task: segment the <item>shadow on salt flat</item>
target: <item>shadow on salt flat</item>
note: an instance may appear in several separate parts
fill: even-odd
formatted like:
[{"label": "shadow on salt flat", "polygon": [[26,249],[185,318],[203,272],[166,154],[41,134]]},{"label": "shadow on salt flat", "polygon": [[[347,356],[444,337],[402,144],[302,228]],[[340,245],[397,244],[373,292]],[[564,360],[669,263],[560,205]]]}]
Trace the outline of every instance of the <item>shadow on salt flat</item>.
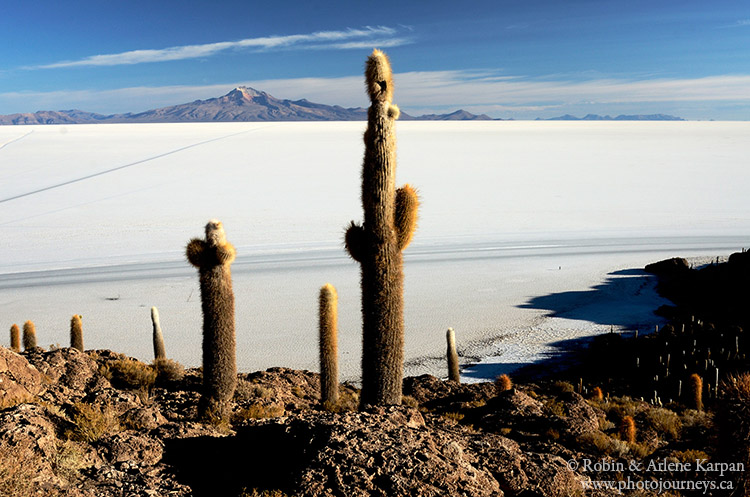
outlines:
[{"label": "shadow on salt flat", "polygon": [[[641,269],[627,269],[610,272],[604,282],[588,290],[560,292],[532,298],[517,307],[547,311],[546,317],[591,323],[591,333],[586,336],[565,336],[570,331],[560,330],[559,339],[546,343],[537,355],[538,359],[523,363],[515,361],[503,362],[502,356],[488,359],[464,367],[461,374],[469,381],[479,381],[492,380],[502,374],[511,374],[517,378],[534,379],[552,374],[576,363],[578,352],[585,349],[592,338],[600,333],[601,326],[610,326],[616,331],[631,334],[638,330],[643,334],[653,330],[654,325],[665,321],[653,313],[657,308],[670,302],[658,295],[656,288],[657,278]],[[582,328],[586,329],[587,325],[583,324]]]},{"label": "shadow on salt flat", "polygon": [[547,310],[547,317],[556,317],[593,323],[600,325],[610,325],[620,329],[634,330],[639,328],[644,332],[646,326],[651,325],[656,319],[653,313],[659,306],[670,302],[658,295],[656,289],[657,278],[641,269],[626,269],[609,273],[604,282],[588,290],[560,292],[536,297],[517,307],[528,309]]}]

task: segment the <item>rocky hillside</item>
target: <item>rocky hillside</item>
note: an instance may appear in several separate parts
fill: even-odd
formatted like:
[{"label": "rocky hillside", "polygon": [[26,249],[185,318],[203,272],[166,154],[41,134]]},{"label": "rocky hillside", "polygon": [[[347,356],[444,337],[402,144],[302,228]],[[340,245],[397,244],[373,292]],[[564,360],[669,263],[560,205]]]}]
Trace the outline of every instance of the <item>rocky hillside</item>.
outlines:
[{"label": "rocky hillside", "polygon": [[[202,381],[200,370],[186,370],[169,359],[147,364],[107,350],[33,349],[19,353],[0,347],[0,496],[9,497],[39,495],[83,497],[146,496],[314,497],[347,496],[473,496],[549,497],[629,495],[634,496],[737,496],[750,492],[750,385],[748,340],[738,322],[748,311],[729,291],[745,292],[746,270],[750,263],[744,252],[724,263],[693,270],[680,258],[648,266],[662,278],[663,291],[679,292],[674,321],[655,332],[640,336],[612,333],[595,338],[588,346],[568,355],[571,364],[562,371],[543,361],[492,383],[463,384],[426,375],[404,379],[404,405],[358,410],[359,390],[351,384],[341,384],[338,405],[320,406],[320,379],[316,373],[279,368],[239,375],[229,423],[217,425],[198,423],[197,409]],[[710,298],[706,308],[696,308],[697,295],[715,296],[711,289],[723,288],[725,299]],[[707,316],[722,318],[714,323],[705,321]],[[745,313],[729,312],[739,304]]]}]

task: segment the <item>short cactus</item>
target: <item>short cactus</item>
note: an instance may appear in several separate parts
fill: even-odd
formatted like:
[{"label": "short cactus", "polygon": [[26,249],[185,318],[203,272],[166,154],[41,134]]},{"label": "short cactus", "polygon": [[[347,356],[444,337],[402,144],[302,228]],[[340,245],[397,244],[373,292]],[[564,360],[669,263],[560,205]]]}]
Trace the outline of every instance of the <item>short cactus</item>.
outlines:
[{"label": "short cactus", "polygon": [[20,352],[20,330],[17,324],[14,323],[10,329],[10,347],[12,351],[16,352]]},{"label": "short cactus", "polygon": [[210,220],[205,228],[205,240],[195,238],[190,241],[186,248],[187,259],[199,272],[203,317],[203,391],[199,406],[199,416],[202,420],[221,423],[227,421],[230,410],[230,403],[236,387],[237,380],[234,299],[230,267],[235,258],[235,249],[226,239],[222,223],[217,220]]},{"label": "short cactus", "polygon": [[455,334],[453,328],[448,328],[446,335],[447,343],[447,355],[448,379],[460,383],[459,360],[456,349]]},{"label": "short cactus", "polygon": [[320,364],[321,402],[324,406],[332,407],[338,403],[339,392],[338,373],[337,313],[337,291],[331,284],[326,284],[320,289],[319,300],[319,342]]},{"label": "short cactus", "polygon": [[599,386],[595,386],[592,391],[591,398],[592,400],[601,402],[604,398],[603,392]]},{"label": "short cactus", "polygon": [[632,416],[625,416],[622,420],[620,427],[620,432],[621,440],[630,443],[635,443],[636,439],[636,427],[635,422]]},{"label": "short cactus", "polygon": [[513,388],[512,379],[506,374],[502,374],[496,378],[495,383],[498,393],[510,390]]},{"label": "short cactus", "polygon": [[349,255],[361,264],[361,278],[363,325],[362,381],[361,405],[400,405],[402,400],[404,341],[402,252],[411,240],[416,226],[418,203],[416,191],[408,185],[396,191],[395,184],[396,163],[395,134],[395,121],[401,111],[392,103],[393,82],[390,64],[385,54],[375,49],[367,60],[365,74],[367,90],[371,103],[368,113],[368,125],[364,135],[365,147],[362,174],[362,200],[364,219],[362,226],[352,223],[346,232],[345,243]]},{"label": "short cactus", "polygon": [[82,320],[82,316],[77,314],[72,316],[71,320],[70,333],[70,347],[78,350],[82,352],[84,351],[83,339]]},{"label": "short cactus", "polygon": [[151,316],[153,329],[152,336],[154,355],[155,360],[161,360],[166,359],[166,355],[163,336],[160,324],[159,313],[157,307],[151,307]]},{"label": "short cactus", "polygon": [[703,382],[702,378],[697,374],[692,374],[689,379],[692,405],[690,407],[697,410],[702,410],[703,406],[702,400]]},{"label": "short cactus", "polygon": [[26,351],[30,350],[37,347],[37,339],[36,335],[35,324],[29,320],[24,323],[23,328],[23,346]]}]

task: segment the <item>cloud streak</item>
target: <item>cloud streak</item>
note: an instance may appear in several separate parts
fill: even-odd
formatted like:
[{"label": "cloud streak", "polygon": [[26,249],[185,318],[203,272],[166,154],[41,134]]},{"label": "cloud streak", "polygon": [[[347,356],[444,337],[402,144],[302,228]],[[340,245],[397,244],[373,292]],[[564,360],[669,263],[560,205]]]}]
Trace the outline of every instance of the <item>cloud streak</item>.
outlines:
[{"label": "cloud streak", "polygon": [[230,50],[253,49],[257,50],[312,49],[353,49],[377,46],[391,47],[410,43],[411,39],[404,37],[396,37],[397,31],[393,28],[383,26],[369,27],[359,29],[349,29],[338,31],[323,31],[306,34],[261,37],[206,44],[177,46],[161,49],[153,49],[135,50],[112,54],[93,55],[79,60],[57,62],[50,64],[27,67],[25,69],[51,69],[96,66],[112,66],[171,61],[208,57]]}]

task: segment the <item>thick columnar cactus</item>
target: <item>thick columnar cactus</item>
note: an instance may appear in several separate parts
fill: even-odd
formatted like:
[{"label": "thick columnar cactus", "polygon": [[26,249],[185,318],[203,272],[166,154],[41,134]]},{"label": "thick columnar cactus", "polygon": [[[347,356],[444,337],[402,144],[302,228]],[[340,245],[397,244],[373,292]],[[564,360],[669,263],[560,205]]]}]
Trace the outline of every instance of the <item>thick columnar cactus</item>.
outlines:
[{"label": "thick columnar cactus", "polygon": [[17,324],[13,324],[10,329],[10,347],[12,351],[16,352],[20,352],[20,330]]},{"label": "thick columnar cactus", "polygon": [[31,350],[37,346],[37,340],[35,326],[33,322],[29,320],[24,323],[23,328],[23,342],[24,350]]},{"label": "thick columnar cactus", "polygon": [[83,339],[82,320],[81,321],[82,316],[77,314],[72,316],[71,320],[70,331],[70,347],[77,349],[82,352],[84,351]]},{"label": "thick columnar cactus", "polygon": [[365,70],[366,86],[371,103],[368,113],[368,124],[364,135],[365,149],[362,173],[362,202],[365,222],[361,225],[351,224],[346,233],[345,244],[350,256],[361,264],[361,277],[363,329],[362,382],[361,401],[363,406],[400,404],[402,399],[403,357],[404,340],[402,251],[411,241],[416,224],[418,200],[415,190],[407,185],[397,191],[395,187],[396,164],[395,121],[399,115],[399,108],[392,103],[393,83],[390,64],[384,53],[374,50],[367,61]]},{"label": "thick columnar cactus", "polygon": [[201,292],[203,319],[203,391],[199,406],[199,416],[205,421],[223,422],[228,418],[230,405],[236,386],[236,362],[235,351],[236,347],[235,330],[234,298],[230,267],[235,258],[235,249],[226,239],[222,223],[217,220],[210,220],[205,228],[205,239],[192,239],[185,248],[188,261],[198,268]]},{"label": "thick columnar cactus", "polygon": [[319,343],[320,363],[321,403],[328,408],[337,405],[339,395],[338,372],[337,316],[337,291],[331,284],[326,284],[320,289],[319,300]]},{"label": "thick columnar cactus", "polygon": [[152,338],[153,342],[154,356],[155,360],[161,360],[166,359],[165,347],[160,322],[158,309],[155,307],[151,307],[151,316],[153,328]]},{"label": "thick columnar cactus", "polygon": [[458,355],[456,350],[455,335],[453,328],[448,328],[446,335],[447,343],[447,355],[448,375],[448,379],[453,381],[460,382],[459,363]]}]

